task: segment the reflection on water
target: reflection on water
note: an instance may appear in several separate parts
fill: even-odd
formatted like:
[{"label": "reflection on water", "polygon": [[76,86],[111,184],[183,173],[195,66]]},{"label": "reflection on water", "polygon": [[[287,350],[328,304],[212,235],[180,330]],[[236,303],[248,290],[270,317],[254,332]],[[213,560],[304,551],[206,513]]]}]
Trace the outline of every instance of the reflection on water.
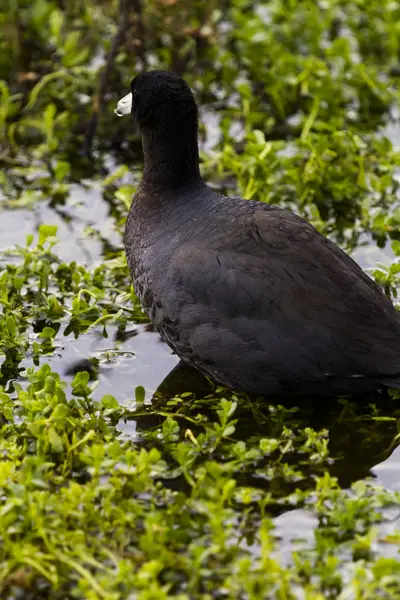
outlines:
[{"label": "reflection on water", "polygon": [[[0,251],[4,251],[16,245],[25,245],[27,234],[37,234],[40,224],[57,225],[57,235],[60,240],[56,247],[56,252],[61,259],[69,262],[74,260],[87,266],[98,263],[101,259],[103,252],[103,241],[113,245],[120,245],[121,241],[109,214],[110,210],[109,206],[104,200],[99,188],[94,183],[92,188],[75,185],[71,186],[71,192],[64,205],[51,207],[49,202],[38,202],[33,209],[6,209],[1,211],[0,228]],[[96,232],[96,237],[86,234],[86,228],[93,228]]]},{"label": "reflection on water", "polygon": [[[288,427],[301,428],[311,427],[317,431],[324,429],[329,430],[329,444],[330,456],[335,459],[329,470],[332,475],[338,478],[341,487],[349,487],[353,482],[371,475],[373,467],[387,459],[397,462],[395,451],[390,458],[392,444],[397,432],[396,420],[390,418],[399,412],[395,401],[391,400],[386,391],[378,391],[373,394],[355,396],[343,399],[327,396],[266,398],[261,401],[265,404],[281,405],[285,410],[284,425]],[[213,386],[209,380],[193,369],[180,362],[159,386],[155,398],[166,401],[174,396],[190,391],[199,399],[213,392]],[[246,441],[248,437],[256,435],[273,437],[279,434],[276,423],[269,416],[269,412],[261,413],[242,406],[238,408],[239,421],[236,426],[235,436]],[[372,404],[380,407],[379,418],[375,418],[371,411]]]},{"label": "reflection on water", "polygon": [[[52,356],[45,356],[41,358],[41,363],[48,363],[54,372],[58,372],[64,380],[71,382],[77,372],[85,370],[90,372],[93,378],[98,379],[98,385],[94,394],[94,399],[99,400],[103,395],[108,394],[114,395],[121,404],[131,403],[134,399],[136,386],[143,386],[146,391],[146,399],[150,400],[159,384],[175,366],[179,360],[161,340],[158,334],[145,325],[137,325],[135,329],[137,335],[127,337],[123,342],[118,341],[117,326],[107,326],[108,337],[104,338],[99,332],[90,332],[76,339],[72,336],[63,337],[61,330],[54,341],[58,347],[56,353]],[[34,366],[33,362],[28,358],[20,363],[21,370]]]},{"label": "reflection on water", "polygon": [[[318,431],[326,428],[329,432],[329,454],[334,460],[326,468],[332,476],[336,477],[342,488],[350,488],[352,483],[364,479],[391,490],[400,490],[400,481],[398,475],[400,467],[400,447],[393,450],[393,444],[398,431],[394,416],[398,416],[398,406],[385,391],[372,394],[341,399],[330,397],[296,397],[280,398],[277,402],[286,409],[284,425],[293,429],[310,427]],[[268,508],[275,526],[274,536],[277,541],[276,554],[282,564],[289,565],[293,560],[292,552],[312,548],[315,543],[314,532],[320,525],[311,505],[291,510],[274,503]],[[160,384],[153,398],[158,409],[165,407],[168,400],[174,396],[190,391],[194,397],[201,398],[213,392],[214,388],[210,381],[193,369],[179,363]],[[260,413],[247,406],[239,406],[235,415],[238,419],[234,438],[246,440],[253,436],[278,438],[280,424],[268,417],[268,411],[259,419]],[[384,538],[393,535],[400,525],[400,512],[397,506],[383,510],[384,521],[378,526],[378,537],[373,547],[374,552],[388,558],[398,556],[397,545],[388,544]],[[260,481],[249,473],[246,485],[269,489],[273,484],[274,498],[284,497],[293,490],[284,482]],[[160,426],[161,421],[158,415],[146,415],[135,423],[136,439],[140,440],[141,432]],[[167,483],[175,489],[186,488],[183,479]],[[380,406],[379,418],[374,417],[372,405]],[[271,399],[264,398],[265,406],[271,403]],[[294,486],[301,488],[303,483],[299,481]],[[257,553],[257,549],[254,545],[250,551]],[[314,474],[310,466],[310,478]],[[317,469],[315,475],[322,475]]]}]

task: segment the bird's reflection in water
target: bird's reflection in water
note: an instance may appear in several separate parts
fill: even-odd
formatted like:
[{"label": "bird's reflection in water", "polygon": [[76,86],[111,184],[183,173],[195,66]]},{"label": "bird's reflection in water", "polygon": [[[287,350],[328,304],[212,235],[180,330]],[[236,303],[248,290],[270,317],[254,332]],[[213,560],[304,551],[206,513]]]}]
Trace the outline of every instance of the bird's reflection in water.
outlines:
[{"label": "bird's reflection in water", "polygon": [[[395,400],[391,399],[387,391],[383,390],[372,394],[342,398],[330,396],[281,396],[277,398],[267,397],[263,398],[238,395],[238,405],[235,415],[236,423],[234,439],[246,441],[257,438],[280,438],[283,426],[297,431],[309,427],[317,431],[329,430],[329,454],[333,460],[326,467],[332,476],[337,477],[340,485],[346,488],[353,482],[371,476],[371,468],[386,460],[394,449],[397,432],[396,418],[400,416],[400,411]],[[186,414],[191,414],[191,409],[215,420],[215,407],[222,397],[230,398],[233,394],[228,390],[216,392],[216,386],[197,370],[180,362],[160,384],[154,394],[148,409],[132,415],[132,420],[136,422],[135,433],[141,438],[146,431],[160,427],[165,419],[165,412],[173,415],[175,408],[169,405],[168,401],[185,393],[190,393],[182,400],[187,406]],[[82,370],[88,370],[93,379],[97,379],[96,366],[85,361],[73,365],[68,372],[71,376]],[[253,480],[248,480],[249,486],[257,483]]]},{"label": "bird's reflection in water", "polygon": [[[235,438],[245,441],[251,437],[279,437],[283,425],[295,429],[310,427],[317,431],[327,429],[329,433],[329,454],[333,459],[328,468],[331,475],[337,477],[341,487],[349,487],[352,482],[371,476],[371,468],[387,459],[394,447],[394,442],[397,432],[396,417],[400,416],[400,410],[395,400],[391,399],[386,389],[371,394],[340,398],[328,396],[316,396],[312,397],[296,396],[273,398],[253,398],[243,403],[239,401],[235,417],[238,421],[236,425]],[[195,369],[180,362],[168,375],[158,387],[153,397],[152,403],[155,410],[164,408],[167,401],[186,392],[191,392],[189,403],[193,397],[199,399],[212,395],[215,390],[215,385]],[[137,424],[139,431],[163,421],[155,415],[149,416],[143,422],[140,418]],[[282,419],[270,418],[274,413],[273,406],[284,407],[279,410]],[[207,412],[207,402],[201,408]]]}]

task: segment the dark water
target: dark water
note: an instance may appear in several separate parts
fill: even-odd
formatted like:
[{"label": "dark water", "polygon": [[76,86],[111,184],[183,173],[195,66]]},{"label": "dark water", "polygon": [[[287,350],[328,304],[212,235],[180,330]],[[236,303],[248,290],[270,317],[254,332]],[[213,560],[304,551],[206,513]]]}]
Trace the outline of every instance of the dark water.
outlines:
[{"label": "dark water", "polygon": [[[72,335],[64,337],[61,329],[57,338],[58,349],[54,356],[42,358],[42,362],[46,362],[65,379],[71,381],[76,371],[87,367],[87,361],[94,359],[98,364],[99,385],[95,393],[96,399],[105,394],[113,394],[121,403],[129,404],[134,401],[136,385],[144,386],[148,402],[156,390],[179,361],[148,325],[132,326],[133,334],[123,342],[116,340],[116,326],[108,326],[109,337],[105,339],[97,332],[90,332],[76,340]],[[90,187],[74,185],[64,206],[54,209],[44,200],[33,209],[2,210],[0,221],[0,251],[25,243],[27,233],[36,233],[41,223],[57,225],[60,242],[54,251],[65,261],[74,260],[89,267],[101,263],[105,245],[121,246],[120,235],[115,228],[109,205],[103,197],[101,187],[93,182]],[[400,490],[400,448],[389,450],[396,432],[395,421],[362,421],[341,419],[342,407],[335,402],[327,404],[323,398],[319,403],[301,407],[296,417],[303,423],[317,429],[328,428],[330,433],[330,453],[336,458],[331,467],[331,473],[339,478],[341,485],[345,487],[358,480],[374,476],[376,481],[387,489]],[[307,508],[286,511],[275,518],[276,535],[280,541],[281,557],[285,559],[296,544],[295,540],[301,538],[306,546],[313,538],[313,530],[318,525],[316,517]],[[389,263],[393,258],[390,247],[379,249],[365,237],[362,245],[354,251],[353,256],[363,268],[373,267],[378,262]],[[382,535],[392,532],[399,523],[399,515],[394,513],[382,528]],[[183,377],[178,383],[177,392],[192,390],[193,383]],[[378,549],[384,556],[396,555],[397,549],[386,544]],[[137,425],[134,421],[123,425],[125,432],[135,438]],[[166,379],[164,394],[173,394],[175,381],[171,386]],[[98,233],[89,237],[85,231],[89,227]],[[246,419],[239,433],[246,437]],[[394,137],[400,140],[400,131],[393,131]],[[248,426],[254,434],[254,422]],[[28,359],[22,366],[32,366]],[[373,399],[378,405],[380,397]]]}]

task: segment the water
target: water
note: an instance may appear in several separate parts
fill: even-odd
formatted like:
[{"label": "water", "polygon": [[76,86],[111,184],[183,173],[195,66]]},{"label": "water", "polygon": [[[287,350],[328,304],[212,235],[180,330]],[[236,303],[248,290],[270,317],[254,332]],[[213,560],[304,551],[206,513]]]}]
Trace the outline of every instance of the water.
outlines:
[{"label": "water", "polygon": [[60,241],[56,248],[56,252],[61,259],[69,262],[74,260],[87,266],[92,266],[101,261],[103,246],[101,240],[85,235],[85,229],[92,226],[98,233],[100,237],[114,244],[120,244],[119,236],[113,229],[113,225],[109,215],[109,207],[103,199],[99,188],[94,184],[90,189],[77,185],[73,185],[69,196],[64,206],[51,208],[48,202],[41,202],[36,204],[34,209],[20,209],[12,210],[8,209],[1,211],[0,236],[0,251],[6,250],[17,244],[24,246],[27,234],[37,234],[40,224],[56,225],[58,229],[57,235]]}]

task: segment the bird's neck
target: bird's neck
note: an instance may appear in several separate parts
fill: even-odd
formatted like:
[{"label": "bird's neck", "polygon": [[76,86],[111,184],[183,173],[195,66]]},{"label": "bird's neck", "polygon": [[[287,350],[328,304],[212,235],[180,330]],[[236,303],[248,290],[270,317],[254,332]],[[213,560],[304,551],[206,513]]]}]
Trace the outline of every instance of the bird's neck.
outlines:
[{"label": "bird's neck", "polygon": [[143,184],[147,186],[176,188],[200,181],[199,156],[197,138],[197,131],[190,132],[166,128],[162,131],[142,136],[144,159]]}]

